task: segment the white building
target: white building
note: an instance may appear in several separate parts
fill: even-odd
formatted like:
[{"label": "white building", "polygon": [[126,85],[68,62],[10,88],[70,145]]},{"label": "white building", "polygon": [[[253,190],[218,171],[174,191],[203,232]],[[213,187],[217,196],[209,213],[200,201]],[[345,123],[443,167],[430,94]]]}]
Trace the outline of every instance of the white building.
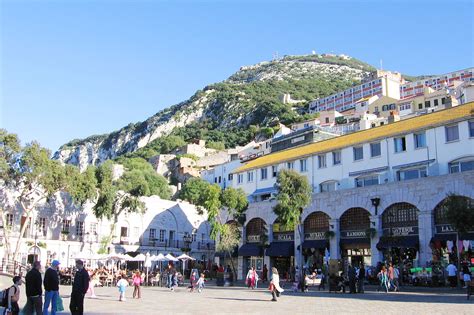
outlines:
[{"label": "white building", "polygon": [[[182,248],[189,247],[184,242],[183,235],[193,235],[193,241],[190,245],[190,255],[199,260],[213,259],[215,244],[209,238],[209,225],[205,215],[199,215],[195,207],[188,203],[163,200],[156,196],[140,198],[145,204],[146,210],[143,214],[123,212],[119,217],[112,235],[112,241],[109,245],[104,242],[111,232],[112,222],[106,219],[98,220],[92,213],[92,204],[88,203],[82,208],[74,206],[67,194],[58,193],[53,203],[44,203],[39,205],[34,212],[28,223],[18,210],[9,209],[6,215],[6,221],[2,225],[2,243],[5,242],[4,233],[4,228],[10,228],[10,245],[16,244],[21,226],[28,224],[25,237],[20,248],[19,261],[24,264],[29,263],[36,259],[48,264],[53,259],[59,259],[64,267],[73,265],[75,257],[92,254],[96,254],[100,251],[107,253],[122,253],[137,252],[154,254],[163,253],[182,254]],[[0,258],[5,257],[5,246],[1,246],[0,251]]]},{"label": "white building", "polygon": [[[474,199],[474,102],[412,118],[299,147],[270,154],[249,162],[235,171],[232,184],[236,188],[242,188],[250,196],[260,193],[274,194],[277,174],[280,169],[292,169],[306,176],[314,191],[312,204],[303,212],[304,230],[303,248],[306,264],[309,258],[321,263],[326,248],[330,253],[331,258],[343,258],[354,263],[363,262],[374,265],[391,254],[391,259],[399,260],[403,257],[409,257],[407,263],[424,265],[435,257],[429,246],[431,239],[437,237],[439,224],[444,219],[435,215],[440,211],[439,204],[449,192]],[[246,217],[243,241],[239,254],[240,267],[244,270],[252,263],[261,266],[263,262],[270,266],[276,263],[281,269],[292,265],[300,242],[298,232],[280,230],[273,236],[272,228],[276,223],[272,208],[276,201],[260,201],[252,203]],[[259,242],[262,233],[267,235],[270,246],[265,256]],[[287,240],[285,244],[273,244],[276,235],[280,240]],[[336,236],[328,238],[328,231],[334,232]],[[398,236],[398,243],[394,243],[394,236]],[[474,234],[465,237],[474,238]]]}]

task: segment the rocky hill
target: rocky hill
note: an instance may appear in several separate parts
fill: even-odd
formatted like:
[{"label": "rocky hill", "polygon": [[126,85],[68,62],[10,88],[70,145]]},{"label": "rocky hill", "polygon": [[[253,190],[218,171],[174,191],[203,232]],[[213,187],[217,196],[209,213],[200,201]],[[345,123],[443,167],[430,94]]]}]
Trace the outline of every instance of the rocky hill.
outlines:
[{"label": "rocky hill", "polygon": [[[308,56],[288,56],[281,59],[243,67],[225,81],[207,86],[202,90],[197,91],[190,99],[161,111],[142,122],[132,123],[121,129],[105,135],[96,135],[83,139],[77,139],[65,144],[54,154],[54,158],[78,166],[83,169],[88,165],[97,165],[107,160],[131,153],[148,146],[161,137],[173,134],[184,134],[184,139],[188,140],[196,136],[203,136],[202,130],[209,131],[207,139],[224,142],[228,146],[247,142],[254,134],[244,132],[252,125],[260,128],[273,125],[277,122],[290,123],[303,119],[308,102],[318,97],[322,97],[348,87],[364,78],[374,68],[367,64],[352,58],[332,56],[310,55]],[[292,98],[305,101],[297,105],[283,104],[279,97],[285,93],[290,93]],[[199,134],[192,134],[196,129]]]}]

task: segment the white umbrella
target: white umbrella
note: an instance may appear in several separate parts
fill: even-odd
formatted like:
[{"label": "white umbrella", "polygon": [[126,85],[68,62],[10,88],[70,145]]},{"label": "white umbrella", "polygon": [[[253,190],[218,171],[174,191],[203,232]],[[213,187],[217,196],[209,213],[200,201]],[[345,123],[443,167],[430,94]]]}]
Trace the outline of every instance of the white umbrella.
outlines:
[{"label": "white umbrella", "polygon": [[178,255],[177,259],[185,261],[190,260],[196,260],[195,258],[191,257],[186,254],[183,254],[179,256]]},{"label": "white umbrella", "polygon": [[159,255],[155,255],[151,256],[151,260],[154,261],[165,261],[168,259],[161,253],[157,254]]},{"label": "white umbrella", "polygon": [[146,256],[143,254],[138,254],[138,255],[129,260],[129,261],[144,262],[146,260]]},{"label": "white umbrella", "polygon": [[167,254],[165,257],[167,260],[175,262],[180,261],[172,255],[171,254]]}]

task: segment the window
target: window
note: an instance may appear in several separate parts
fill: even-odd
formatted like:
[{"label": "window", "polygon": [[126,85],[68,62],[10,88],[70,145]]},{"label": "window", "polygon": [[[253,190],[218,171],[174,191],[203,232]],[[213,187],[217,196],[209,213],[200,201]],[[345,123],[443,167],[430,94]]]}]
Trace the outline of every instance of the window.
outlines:
[{"label": "window", "polygon": [[371,143],[370,145],[371,157],[376,157],[381,156],[381,143],[379,142],[377,143]]},{"label": "window", "polygon": [[367,186],[378,185],[379,183],[379,179],[377,175],[373,175],[375,176],[370,176],[360,177],[355,179],[355,183],[356,187],[363,187]]},{"label": "window", "polygon": [[423,109],[423,104],[421,103],[418,104],[418,109],[421,109],[419,110]]},{"label": "window", "polygon": [[294,162],[287,162],[287,169],[291,170],[294,169]]},{"label": "window", "polygon": [[326,117],[325,119],[325,123],[329,123],[329,117]]},{"label": "window", "polygon": [[251,172],[247,172],[247,182],[253,182],[253,171],[249,171]]},{"label": "window", "polygon": [[91,234],[95,234],[95,235],[97,234],[97,230],[98,224],[96,223],[90,223],[89,231]]},{"label": "window", "polygon": [[272,166],[272,175],[273,179],[275,177],[277,177],[278,173],[278,167],[276,166]]},{"label": "window", "polygon": [[439,105],[439,101],[440,100],[436,99],[434,101],[434,106],[438,106]]},{"label": "window", "polygon": [[222,178],[220,175],[218,178],[218,183],[221,183],[222,179]]},{"label": "window", "polygon": [[228,180],[231,181],[233,180],[233,174],[228,174]]},{"label": "window", "polygon": [[459,140],[459,131],[457,123],[456,125],[448,126],[445,127],[446,141],[447,142],[449,142]]},{"label": "window", "polygon": [[446,98],[443,97],[441,100],[441,103],[444,104],[446,103]]},{"label": "window", "polygon": [[379,107],[377,106],[375,106],[375,113],[378,113],[379,111]]},{"label": "window", "polygon": [[165,242],[165,238],[166,230],[160,230],[159,239],[160,242]]},{"label": "window", "polygon": [[70,232],[71,220],[63,219],[62,224],[62,232],[67,233],[69,233]]},{"label": "window", "polygon": [[47,232],[46,225],[46,218],[38,218],[38,223],[37,221],[38,227],[37,225],[39,234],[45,236],[46,236]]},{"label": "window", "polygon": [[307,170],[307,159],[303,159],[305,160],[300,160],[300,172],[306,172]]},{"label": "window", "polygon": [[354,147],[353,150],[354,161],[362,160],[363,158],[363,147]]},{"label": "window", "polygon": [[401,137],[399,138],[394,138],[394,148],[396,153],[401,152],[407,151],[406,150],[406,141],[405,137]]},{"label": "window", "polygon": [[6,216],[6,226],[11,227],[13,226],[14,220],[14,215],[9,213]]},{"label": "window", "polygon": [[474,137],[474,121],[469,121],[468,123],[469,133],[469,137]]},{"label": "window", "polygon": [[427,147],[426,146],[426,136],[424,132],[422,133],[420,133],[414,134],[414,141],[415,147],[416,149],[421,148]]},{"label": "window", "polygon": [[318,167],[321,168],[325,168],[326,166],[326,155],[318,155]]},{"label": "window", "polygon": [[267,168],[263,168],[259,171],[261,171],[261,180],[266,180],[267,178]]},{"label": "window", "polygon": [[156,229],[151,228],[150,230],[149,228],[149,239],[151,240],[155,240],[156,238]]},{"label": "window", "polygon": [[429,101],[425,101],[425,108],[429,108],[431,105],[430,101],[428,100]]},{"label": "window", "polygon": [[421,168],[407,170],[403,170],[397,171],[397,180],[400,181],[415,179],[423,177],[426,177],[427,175],[426,167]]},{"label": "window", "polygon": [[242,184],[243,182],[243,174],[238,174],[238,179],[237,177],[238,181],[238,184]]},{"label": "window", "polygon": [[389,106],[387,105],[383,105],[382,107],[382,111],[387,111],[389,108]]},{"label": "window", "polygon": [[217,177],[214,178],[214,183],[217,183]]},{"label": "window", "polygon": [[341,164],[341,151],[334,151],[336,152],[332,152],[333,158],[333,165],[337,165]]},{"label": "window", "polygon": [[474,170],[474,160],[470,160],[472,161],[453,162],[449,163],[449,172],[452,173],[464,172],[467,171]]},{"label": "window", "polygon": [[319,185],[320,187],[320,192],[326,192],[335,191],[336,189],[337,182],[335,181],[326,181],[328,182],[324,182]]},{"label": "window", "polygon": [[83,236],[84,232],[84,222],[82,221],[76,221],[76,235],[79,236]]}]

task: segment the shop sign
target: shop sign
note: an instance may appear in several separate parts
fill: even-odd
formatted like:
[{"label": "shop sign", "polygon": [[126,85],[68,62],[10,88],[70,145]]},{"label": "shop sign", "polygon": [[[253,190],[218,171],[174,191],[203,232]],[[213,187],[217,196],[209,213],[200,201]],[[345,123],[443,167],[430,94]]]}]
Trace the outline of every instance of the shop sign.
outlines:
[{"label": "shop sign", "polygon": [[366,231],[341,231],[340,234],[341,238],[368,238]]},{"label": "shop sign", "polygon": [[247,235],[247,242],[251,243],[254,242],[260,242],[260,235]]},{"label": "shop sign", "polygon": [[313,232],[311,233],[305,233],[305,240],[321,240],[326,239],[325,234],[325,232]]},{"label": "shop sign", "polygon": [[276,241],[293,241],[294,239],[294,234],[293,232],[291,233],[274,233],[273,236],[273,240]]},{"label": "shop sign", "polygon": [[440,224],[442,225],[437,225],[435,226],[436,232],[436,234],[451,233],[456,233],[456,231],[452,225],[448,224]]},{"label": "shop sign", "polygon": [[413,226],[409,227],[396,227],[385,229],[384,230],[384,235],[387,236],[401,236],[418,235],[418,227],[416,226]]}]

